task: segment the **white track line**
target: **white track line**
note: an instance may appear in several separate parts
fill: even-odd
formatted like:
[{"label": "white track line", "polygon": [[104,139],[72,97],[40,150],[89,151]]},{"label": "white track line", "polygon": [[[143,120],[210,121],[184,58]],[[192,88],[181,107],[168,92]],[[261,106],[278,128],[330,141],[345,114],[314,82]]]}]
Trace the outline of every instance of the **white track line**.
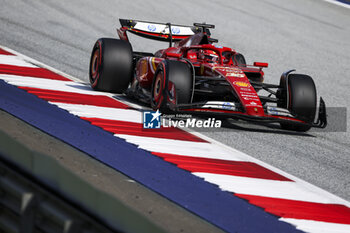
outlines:
[{"label": "white track line", "polygon": [[7,47],[3,46],[0,45],[0,49],[1,48],[15,55],[16,55],[24,60],[25,60],[31,63],[35,64],[39,67],[41,67],[49,70],[53,72],[63,76],[76,82],[81,83],[82,83],[82,81],[68,74],[54,68],[27,56],[18,52]]},{"label": "white track line", "polygon": [[350,231],[350,225],[333,223],[322,222],[318,221],[306,220],[296,219],[286,218],[282,218],[279,220],[284,221],[290,223],[293,225],[297,226],[297,229],[304,230],[302,231],[313,233],[331,233],[329,232],[338,233],[349,233]]},{"label": "white track line", "polygon": [[97,95],[103,95],[108,96],[108,94],[103,92],[98,92],[91,89],[91,87],[85,84],[79,83],[72,81],[64,81],[39,78],[24,76],[1,74],[0,75],[0,79],[2,79],[10,84],[17,86],[37,88],[41,89],[59,91],[69,92],[82,94]]},{"label": "white track line", "polygon": [[142,113],[136,110],[128,109],[111,108],[107,107],[102,107],[87,105],[71,104],[63,103],[49,102],[57,106],[68,111],[72,114],[81,117],[98,118],[111,120],[128,121],[126,122],[142,123]]},{"label": "white track line", "polygon": [[34,68],[38,68],[38,66],[32,64],[24,60],[17,56],[5,55],[1,55],[0,53],[0,64],[7,65],[17,66],[24,67]]},{"label": "white track line", "polygon": [[249,157],[240,152],[236,153],[232,153],[232,151],[228,151],[221,147],[214,144],[203,142],[195,142],[179,140],[159,138],[146,137],[129,135],[121,134],[115,134],[115,136],[125,139],[128,142],[136,145],[140,148],[153,152],[167,153],[171,154],[187,156],[191,156],[201,158],[219,159],[231,161],[251,161]]},{"label": "white track line", "polygon": [[[309,191],[312,192],[322,195],[329,200],[333,200],[329,203],[340,204],[350,207],[350,202],[331,193],[312,184],[299,178],[284,171],[271,165],[253,157],[242,152],[241,153],[243,154],[248,157],[249,157],[250,161],[254,162],[255,163],[287,178],[294,181],[295,182],[302,186]],[[202,134],[197,132],[193,132],[193,134],[200,137],[205,140],[215,144],[223,148],[227,148],[229,150],[233,151],[237,151],[237,150],[224,144],[217,141]]]},{"label": "white track line", "polygon": [[306,201],[307,202],[330,203],[334,204],[334,200],[326,197],[325,196],[315,192],[311,192],[305,187],[301,185],[297,182],[293,182],[252,178],[236,176],[216,174],[206,173],[193,173],[211,183],[217,184],[221,189],[232,192],[241,194],[254,195],[265,197],[280,198],[290,200]]}]

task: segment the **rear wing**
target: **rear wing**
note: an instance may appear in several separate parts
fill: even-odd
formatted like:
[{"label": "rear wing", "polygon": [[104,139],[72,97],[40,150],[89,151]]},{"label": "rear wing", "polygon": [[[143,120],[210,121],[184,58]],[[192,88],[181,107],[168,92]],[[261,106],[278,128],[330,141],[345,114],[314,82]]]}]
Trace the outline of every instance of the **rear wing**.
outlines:
[{"label": "rear wing", "polygon": [[120,23],[122,27],[117,30],[120,38],[124,40],[129,41],[125,31],[128,31],[139,36],[160,41],[166,41],[172,43],[172,41],[179,41],[202,31],[202,27],[192,26],[188,26],[166,23],[168,24],[152,22],[135,20],[125,19],[119,19]]}]

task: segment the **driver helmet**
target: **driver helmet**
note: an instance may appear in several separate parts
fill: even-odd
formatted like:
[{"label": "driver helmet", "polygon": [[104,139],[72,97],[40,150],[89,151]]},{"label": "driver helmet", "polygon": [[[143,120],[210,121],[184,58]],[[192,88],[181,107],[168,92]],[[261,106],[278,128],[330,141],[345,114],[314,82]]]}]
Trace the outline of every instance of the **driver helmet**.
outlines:
[{"label": "driver helmet", "polygon": [[219,58],[218,54],[215,51],[211,50],[201,50],[199,56],[199,58],[206,61],[206,62],[210,62],[210,63],[214,62],[218,62]]}]

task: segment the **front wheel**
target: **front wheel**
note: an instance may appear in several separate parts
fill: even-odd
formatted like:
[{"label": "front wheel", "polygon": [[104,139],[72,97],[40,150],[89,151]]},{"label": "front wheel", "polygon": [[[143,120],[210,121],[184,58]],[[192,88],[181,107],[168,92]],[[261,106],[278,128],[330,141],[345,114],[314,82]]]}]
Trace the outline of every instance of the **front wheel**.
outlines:
[{"label": "front wheel", "polygon": [[177,104],[181,104],[190,103],[192,94],[192,87],[193,83],[191,70],[188,64],[184,62],[178,61],[169,60],[165,60],[158,65],[158,66],[153,79],[151,91],[151,107],[155,110],[159,109],[163,111],[169,110],[168,103]]},{"label": "front wheel", "polygon": [[280,85],[281,87],[278,91],[278,95],[279,101],[277,105],[280,107],[287,108],[291,113],[293,115],[299,119],[308,123],[310,123],[306,124],[280,123],[282,129],[291,130],[305,132],[311,128],[310,124],[314,121],[316,113],[317,98],[316,89],[313,79],[310,76],[302,74],[288,74],[281,77]]}]

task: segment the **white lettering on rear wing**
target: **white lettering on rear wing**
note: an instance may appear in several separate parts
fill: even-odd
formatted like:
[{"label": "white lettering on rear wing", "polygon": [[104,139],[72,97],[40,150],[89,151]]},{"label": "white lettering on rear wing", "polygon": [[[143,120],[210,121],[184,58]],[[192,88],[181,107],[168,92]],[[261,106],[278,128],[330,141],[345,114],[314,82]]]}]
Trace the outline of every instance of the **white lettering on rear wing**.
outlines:
[{"label": "white lettering on rear wing", "polygon": [[[135,29],[147,32],[161,34],[169,34],[169,28],[166,24],[162,24],[143,22],[137,22],[133,29]],[[191,28],[192,27],[179,26],[175,25],[171,25],[172,34],[174,35],[183,36],[189,36],[194,35],[194,33]]]}]

